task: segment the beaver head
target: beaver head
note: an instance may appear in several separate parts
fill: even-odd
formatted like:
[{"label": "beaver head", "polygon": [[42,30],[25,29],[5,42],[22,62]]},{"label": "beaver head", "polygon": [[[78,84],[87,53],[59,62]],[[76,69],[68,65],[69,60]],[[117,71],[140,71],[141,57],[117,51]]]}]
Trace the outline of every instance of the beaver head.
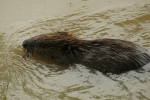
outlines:
[{"label": "beaver head", "polygon": [[[27,57],[33,54],[33,55],[37,55],[41,57],[47,58],[51,60],[60,61],[62,62],[63,61],[67,62],[74,59],[73,58],[72,56],[72,59],[68,58],[67,55],[68,57],[70,53],[73,53],[73,56],[75,56],[76,56],[73,50],[74,49],[75,51],[76,46],[80,47],[82,43],[83,42],[71,34],[69,34],[66,32],[57,32],[55,33],[43,34],[35,36],[36,37],[32,37],[26,40],[24,40],[22,46],[24,50],[27,54],[23,57]],[[74,60],[75,62],[75,59]]]}]

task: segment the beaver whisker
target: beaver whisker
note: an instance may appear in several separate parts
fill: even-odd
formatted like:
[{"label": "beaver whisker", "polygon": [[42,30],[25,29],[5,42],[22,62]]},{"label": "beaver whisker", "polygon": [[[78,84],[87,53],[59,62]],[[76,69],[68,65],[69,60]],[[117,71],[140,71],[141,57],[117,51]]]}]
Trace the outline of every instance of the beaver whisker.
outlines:
[{"label": "beaver whisker", "polygon": [[27,59],[29,56],[29,54],[24,54],[22,57],[23,59]]},{"label": "beaver whisker", "polygon": [[87,52],[92,52],[90,50],[83,48],[78,48],[82,51]]},{"label": "beaver whisker", "polygon": [[78,50],[74,50],[75,54],[78,56],[80,56],[80,54]]},{"label": "beaver whisker", "polygon": [[23,59],[27,59],[30,55],[31,57],[33,53],[32,50],[23,48],[23,49],[26,53],[22,56]]},{"label": "beaver whisker", "polygon": [[29,56],[32,56],[33,54],[33,52],[31,50],[29,53]]}]

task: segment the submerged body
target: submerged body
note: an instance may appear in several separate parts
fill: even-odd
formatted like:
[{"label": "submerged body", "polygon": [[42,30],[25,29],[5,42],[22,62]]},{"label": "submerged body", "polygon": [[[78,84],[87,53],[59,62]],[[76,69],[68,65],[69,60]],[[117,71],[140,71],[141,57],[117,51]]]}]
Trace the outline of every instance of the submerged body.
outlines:
[{"label": "submerged body", "polygon": [[146,64],[150,62],[150,55],[146,53],[146,50],[138,45],[128,41],[126,41],[115,39],[105,39],[89,40],[85,40],[79,39],[76,37],[72,35],[65,32],[57,32],[55,33],[43,34],[33,37],[30,38],[24,41],[22,45],[26,53],[24,57],[32,54],[37,55],[44,58],[60,62],[71,63],[77,63],[82,64],[89,67],[106,73],[108,72],[115,73],[119,73],[140,68]]}]

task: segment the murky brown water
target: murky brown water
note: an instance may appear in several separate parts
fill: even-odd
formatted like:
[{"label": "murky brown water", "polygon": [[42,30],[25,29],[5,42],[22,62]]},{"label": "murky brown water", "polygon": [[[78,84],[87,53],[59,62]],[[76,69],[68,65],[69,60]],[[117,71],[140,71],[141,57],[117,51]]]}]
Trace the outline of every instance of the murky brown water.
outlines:
[{"label": "murky brown water", "polygon": [[21,45],[23,41],[28,38],[39,34],[60,31],[67,31],[82,38],[88,39],[105,38],[114,38],[126,40],[134,42],[141,45],[150,51],[150,4],[135,4],[135,5],[116,7],[109,9],[99,10],[99,9],[92,13],[85,13],[79,11],[66,16],[53,19],[48,19],[38,20],[34,22],[28,24],[14,32],[10,34],[6,33],[0,33],[0,100],[150,100],[150,63],[141,70],[136,71],[132,71],[120,75],[116,75],[104,76],[101,72],[91,73],[89,69],[84,66],[80,65],[75,65],[75,68],[71,67],[68,68],[67,66],[49,62],[49,61],[38,58],[34,58],[32,57],[27,60],[22,59],[22,55],[24,55]]}]

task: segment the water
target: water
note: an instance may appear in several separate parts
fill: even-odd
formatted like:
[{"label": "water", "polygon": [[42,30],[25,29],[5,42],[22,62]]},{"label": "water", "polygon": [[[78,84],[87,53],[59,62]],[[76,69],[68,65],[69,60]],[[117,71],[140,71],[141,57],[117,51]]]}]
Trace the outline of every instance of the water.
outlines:
[{"label": "water", "polygon": [[[16,31],[6,32],[1,32],[0,35],[0,93],[0,100],[65,100],[150,100],[150,63],[143,67],[143,69],[132,71],[118,75],[111,75],[106,76],[99,72],[92,73],[86,66],[79,65],[77,64],[71,67],[64,65],[59,64],[38,58],[32,57],[26,60],[22,59],[23,53],[21,45],[24,40],[28,38],[39,34],[60,31],[66,31],[84,39],[112,38],[126,40],[134,42],[142,46],[150,51],[150,4],[132,4],[130,5],[113,6],[103,9],[98,9],[93,12],[81,12],[80,10],[64,16],[60,16],[52,19],[48,18],[43,19],[39,19],[30,23],[26,23],[23,27],[18,27]],[[70,6],[74,6],[71,3]]]}]

